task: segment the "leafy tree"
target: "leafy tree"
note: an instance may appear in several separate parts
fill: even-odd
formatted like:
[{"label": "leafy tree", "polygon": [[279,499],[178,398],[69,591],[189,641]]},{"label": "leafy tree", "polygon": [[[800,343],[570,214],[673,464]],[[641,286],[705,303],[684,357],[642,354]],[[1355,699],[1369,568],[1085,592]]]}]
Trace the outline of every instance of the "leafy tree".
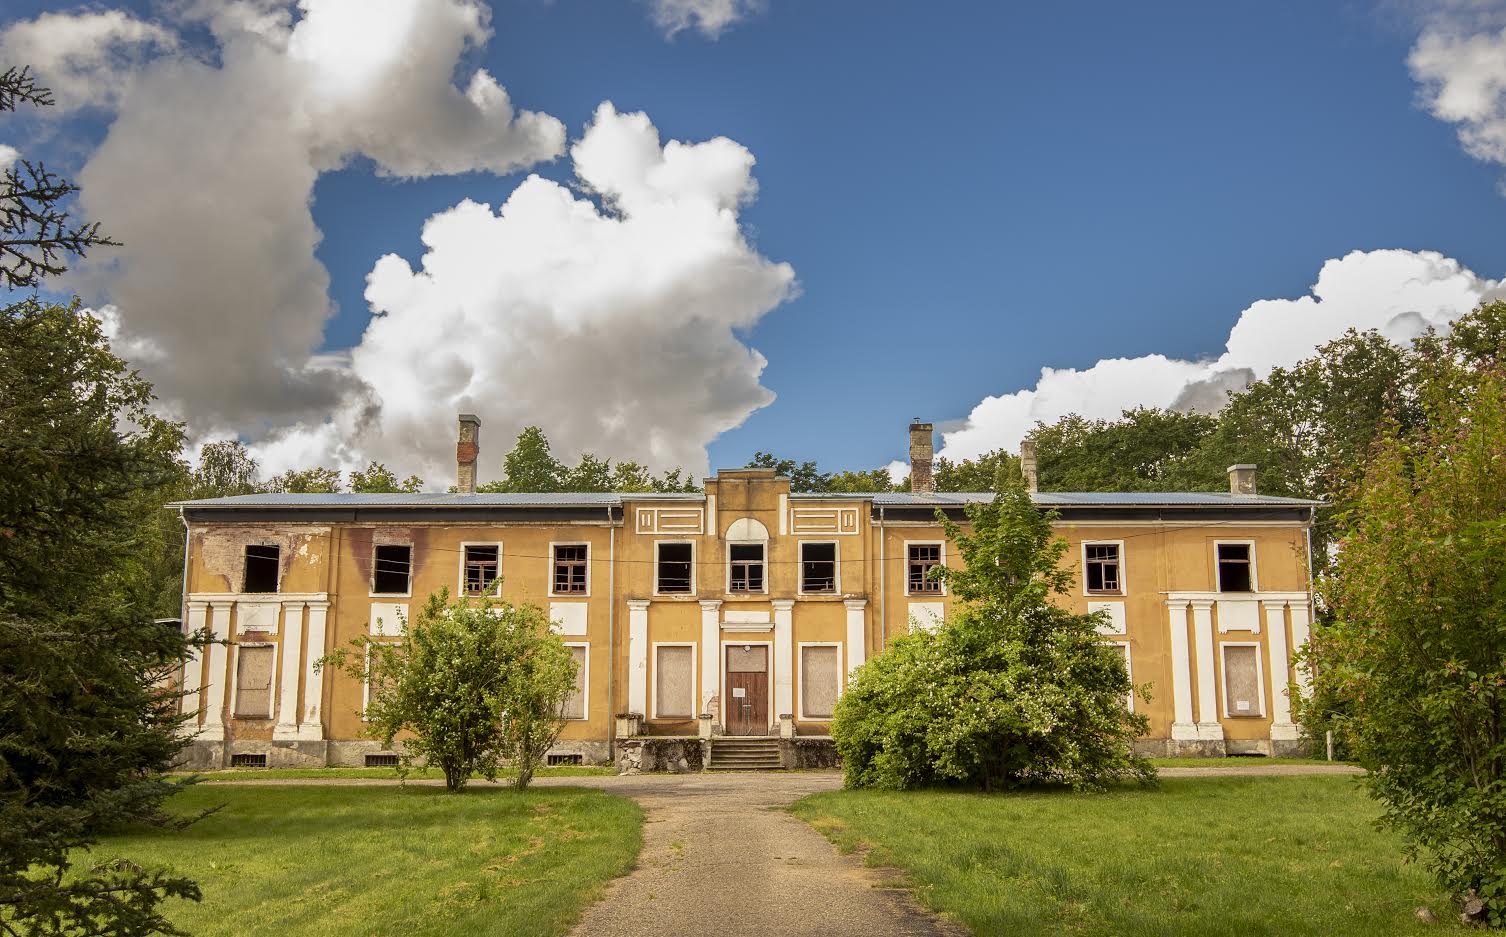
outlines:
[{"label": "leafy tree", "polygon": [[1000,449],[982,455],[976,460],[963,459],[956,462],[943,458],[937,460],[934,468],[933,479],[937,491],[956,492],[973,492],[992,491],[1000,471],[1010,474],[1019,472],[1019,458]]},{"label": "leafy tree", "polygon": [[615,462],[585,452],[574,467],[567,466],[552,455],[547,437],[539,427],[529,426],[520,434],[514,447],[504,459],[504,479],[478,485],[477,492],[512,493],[547,492],[691,492],[700,490],[693,477],[677,469],[656,476],[646,467],[634,461]]},{"label": "leafy tree", "polygon": [[180,784],[163,776],[183,747],[176,694],[164,687],[197,642],[152,622],[156,596],[150,568],[161,504],[183,476],[177,459],[182,429],[150,413],[151,387],[111,352],[97,320],[77,310],[32,299],[0,309],[0,931],[13,934],[120,934],[175,933],[158,909],[165,897],[200,898],[196,884],[185,878],[123,862],[75,868],[74,859],[109,830],[134,822],[172,825],[161,804]]},{"label": "leafy tree", "polygon": [[[89,248],[118,245],[101,232],[98,223],[78,224],[69,219],[66,203],[78,187],[44,168],[42,164],[22,159],[0,174],[0,289],[20,289],[36,287],[45,277],[62,273],[67,268],[63,260],[69,253],[83,258]],[[0,74],[0,113],[13,112],[19,103],[45,107],[55,103],[50,91],[37,85],[27,68],[10,67]]]},{"label": "leafy tree", "polygon": [[949,781],[990,789],[1049,784],[1094,790],[1124,777],[1150,782],[1154,769],[1133,754],[1133,741],[1149,729],[1147,717],[1130,712],[1127,703],[1133,688],[1121,657],[1098,634],[1099,616],[1071,614],[1053,600],[1069,593],[1073,575],[1059,565],[1067,545],[1051,532],[1052,516],[1035,508],[1020,477],[999,477],[993,502],[966,508],[971,534],[942,517],[949,538],[957,544],[966,569],[933,569],[933,575],[947,582],[957,601],[952,617],[934,631],[915,627],[857,670],[837,706],[832,731],[849,787],[908,788]]},{"label": "leafy tree", "polygon": [[1320,592],[1334,619],[1313,634],[1307,661],[1315,677],[1315,694],[1302,713],[1318,708],[1367,771],[1364,782],[1385,808],[1383,821],[1403,833],[1413,854],[1423,853],[1440,880],[1460,895],[1473,891],[1483,900],[1489,923],[1506,926],[1506,628],[1506,579],[1499,570],[1506,551],[1506,375],[1495,369],[1426,383],[1418,396],[1423,422],[1409,430],[1393,424],[1369,452],[1340,520],[1345,534],[1331,575],[1322,581]]},{"label": "leafy tree", "polygon": [[771,453],[756,451],[753,457],[746,465],[750,468],[773,468],[778,475],[791,479],[791,492],[823,492],[827,490],[829,476],[821,472],[814,461],[807,461],[798,463],[793,460],[781,459]]},{"label": "leafy tree", "polygon": [[321,467],[298,470],[290,469],[272,478],[261,486],[261,491],[279,493],[339,493],[342,489],[342,480],[340,471]]},{"label": "leafy tree", "polygon": [[832,473],[826,477],[825,485],[822,490],[829,493],[869,493],[908,490],[908,483],[897,485],[891,480],[888,470],[883,467],[869,470],[849,470]]},{"label": "leafy tree", "polygon": [[198,465],[191,474],[185,498],[200,499],[234,496],[258,492],[258,464],[238,439],[228,439],[205,444],[200,450]]},{"label": "leafy tree", "polygon": [[1126,409],[1118,421],[1089,420],[1073,413],[1049,425],[1039,423],[1031,435],[1036,443],[1039,484],[1042,491],[1118,491],[1221,490],[1228,485],[1223,466],[1209,473],[1202,457],[1202,445],[1219,423],[1213,416],[1147,408]]},{"label": "leafy tree", "polygon": [[383,464],[371,461],[365,469],[352,471],[350,475],[350,487],[353,493],[416,493],[422,490],[424,481],[414,474],[401,481]]},{"label": "leafy tree", "polygon": [[413,623],[402,619],[400,640],[393,644],[363,636],[322,659],[321,665],[338,667],[371,686],[365,713],[369,733],[390,748],[399,733],[412,733],[405,742],[401,767],[405,773],[416,758],[441,769],[448,790],[458,793],[476,774],[493,781],[505,760],[518,771],[518,785],[527,786],[538,763],[563,728],[562,708],[575,688],[576,666],[568,649],[550,630],[546,614],[533,604],[516,606],[492,599],[451,601],[447,588],[431,595]]}]

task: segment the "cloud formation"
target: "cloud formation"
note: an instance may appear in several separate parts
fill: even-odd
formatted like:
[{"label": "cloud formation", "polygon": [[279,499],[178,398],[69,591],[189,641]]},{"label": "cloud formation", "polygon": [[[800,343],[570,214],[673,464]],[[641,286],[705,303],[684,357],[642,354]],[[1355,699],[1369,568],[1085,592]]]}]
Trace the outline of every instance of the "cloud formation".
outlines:
[{"label": "cloud formation", "polygon": [[586,450],[659,466],[705,470],[705,444],[774,398],[758,381],[766,360],[737,337],[795,290],[793,269],[762,257],[743,237],[737,211],[755,192],[752,154],[725,137],[695,144],[662,141],[645,113],[622,113],[603,103],[571,152],[579,193],[550,180],[530,175],[498,209],[467,200],[428,219],[421,238],[427,250],[417,271],[395,254],[381,258],[368,276],[366,297],[376,315],[350,358],[350,371],[372,390],[370,399],[354,399],[332,421],[302,425],[255,448],[267,468],[310,463],[330,452],[345,460],[372,457],[408,465],[415,452],[426,458],[419,468],[431,482],[447,483],[453,474],[454,415],[474,411],[483,419],[483,479],[495,477],[501,456],[522,426],[545,426],[556,451],[571,458]]},{"label": "cloud formation", "polygon": [[1242,311],[1231,330],[1223,354],[1210,361],[1186,361],[1159,355],[1103,360],[1086,369],[1043,368],[1036,387],[984,398],[957,429],[944,433],[941,455],[951,459],[971,458],[1002,447],[1013,451],[1038,420],[1049,423],[1073,412],[1091,419],[1112,419],[1128,408],[1142,406],[1215,412],[1225,403],[1228,393],[1310,356],[1317,347],[1350,329],[1377,329],[1395,341],[1409,342],[1431,326],[1442,330],[1483,301],[1506,295],[1502,280],[1483,279],[1452,259],[1430,251],[1380,250],[1354,253],[1324,263],[1310,294],[1294,299],[1259,300]]},{"label": "cloud formation", "polygon": [[1457,125],[1460,142],[1469,154],[1483,161],[1506,164],[1506,30],[1467,33],[1446,22],[1425,31],[1410,52],[1408,63],[1414,78],[1422,84],[1423,102],[1432,115],[1443,121]]},{"label": "cloud formation", "polygon": [[734,24],[763,7],[763,0],[650,0],[651,13],[655,23],[669,38],[687,29],[695,29],[707,38],[715,39]]},{"label": "cloud formation", "polygon": [[170,29],[137,19],[124,11],[110,10],[71,14],[45,13],[33,20],[14,23],[0,35],[0,62],[29,64],[52,92],[59,111],[64,112],[83,107],[109,107],[116,102],[128,83],[128,77],[150,58],[178,49],[178,37]]}]

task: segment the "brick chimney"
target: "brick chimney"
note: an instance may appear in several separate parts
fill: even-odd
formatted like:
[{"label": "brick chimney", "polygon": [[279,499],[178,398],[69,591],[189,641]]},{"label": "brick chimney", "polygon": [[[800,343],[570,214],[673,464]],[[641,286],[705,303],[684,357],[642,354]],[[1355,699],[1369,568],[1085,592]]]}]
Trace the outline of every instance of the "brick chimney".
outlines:
[{"label": "brick chimney", "polygon": [[479,440],[480,420],[477,415],[463,413],[458,415],[457,477],[456,490],[461,493],[475,493],[477,483],[476,467],[479,450]]},{"label": "brick chimney", "polygon": [[1254,464],[1235,464],[1227,468],[1230,486],[1230,493],[1236,495],[1257,495],[1256,471],[1258,467]]},{"label": "brick chimney", "polygon": [[1025,438],[1020,445],[1020,465],[1028,493],[1034,493],[1038,492],[1038,479],[1035,441],[1030,438]]},{"label": "brick chimney", "polygon": [[918,417],[909,425],[909,438],[910,482],[912,493],[934,493],[933,462],[933,424],[920,421]]}]

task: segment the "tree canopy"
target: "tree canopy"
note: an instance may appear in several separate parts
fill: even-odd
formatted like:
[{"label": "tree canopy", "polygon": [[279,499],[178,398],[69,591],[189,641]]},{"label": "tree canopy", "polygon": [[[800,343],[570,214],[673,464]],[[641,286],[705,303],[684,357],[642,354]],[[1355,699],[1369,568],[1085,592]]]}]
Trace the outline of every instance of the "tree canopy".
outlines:
[{"label": "tree canopy", "polygon": [[575,466],[568,466],[553,455],[547,437],[538,426],[528,426],[519,435],[514,446],[503,459],[503,478],[477,485],[479,492],[516,493],[569,491],[574,492],[687,492],[699,490],[693,478],[678,468],[655,475],[642,464],[628,460],[614,462],[586,452]]}]

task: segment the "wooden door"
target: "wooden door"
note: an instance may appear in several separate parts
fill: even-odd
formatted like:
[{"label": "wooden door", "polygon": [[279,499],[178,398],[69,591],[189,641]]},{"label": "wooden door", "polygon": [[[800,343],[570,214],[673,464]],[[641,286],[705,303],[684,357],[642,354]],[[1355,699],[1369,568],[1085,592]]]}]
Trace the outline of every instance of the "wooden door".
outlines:
[{"label": "wooden door", "polygon": [[769,734],[768,695],[768,647],[763,645],[733,645],[726,648],[726,692],[723,698],[726,715],[725,732],[730,735],[763,736]]}]

